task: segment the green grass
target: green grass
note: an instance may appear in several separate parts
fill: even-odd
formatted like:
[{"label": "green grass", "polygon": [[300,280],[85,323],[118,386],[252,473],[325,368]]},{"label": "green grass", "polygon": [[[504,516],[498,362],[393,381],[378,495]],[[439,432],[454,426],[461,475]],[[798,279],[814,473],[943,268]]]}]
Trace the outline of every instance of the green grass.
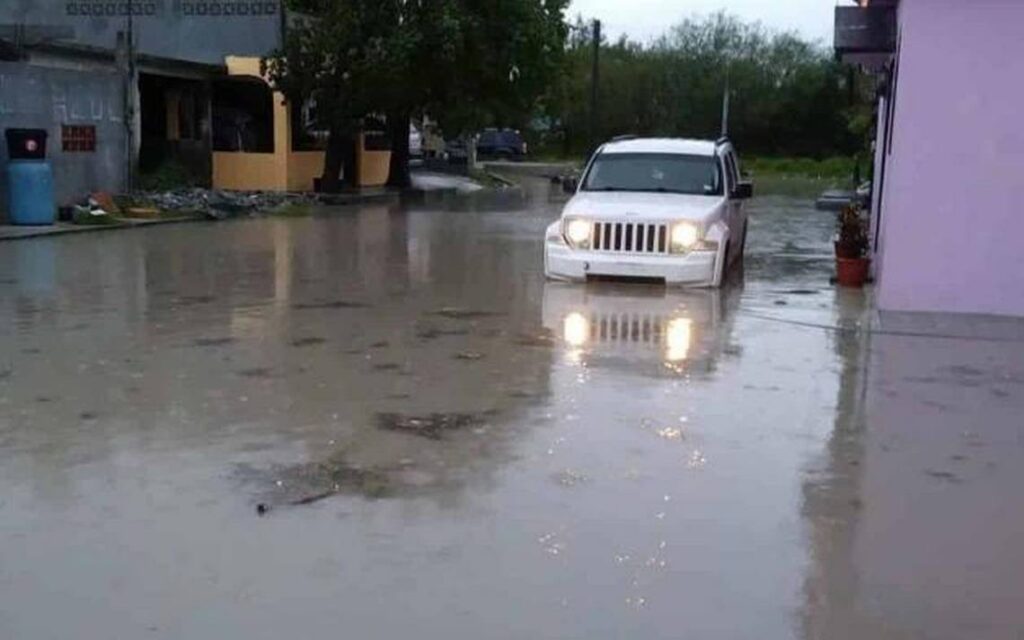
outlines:
[{"label": "green grass", "polygon": [[789,157],[755,157],[741,158],[743,170],[749,172],[754,176],[800,177],[820,180],[851,182],[854,172],[855,160],[850,157],[832,157],[820,160],[811,158]]},{"label": "green grass", "polygon": [[103,226],[121,224],[122,221],[109,214],[103,215],[93,215],[89,213],[76,213],[72,216],[72,221],[75,225],[86,226]]}]

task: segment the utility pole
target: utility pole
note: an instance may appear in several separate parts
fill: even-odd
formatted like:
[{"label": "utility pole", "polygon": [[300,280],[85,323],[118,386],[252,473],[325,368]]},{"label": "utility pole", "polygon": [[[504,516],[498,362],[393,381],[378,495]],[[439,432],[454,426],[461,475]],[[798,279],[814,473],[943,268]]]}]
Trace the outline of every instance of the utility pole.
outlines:
[{"label": "utility pole", "polygon": [[590,122],[590,134],[591,150],[596,149],[598,144],[599,100],[599,62],[602,24],[600,20],[595,19],[593,22],[592,34],[593,42],[593,51],[591,89]]},{"label": "utility pole", "polygon": [[134,184],[135,139],[135,66],[133,0],[127,0],[127,21],[125,51],[124,110],[124,119],[126,138],[126,154],[125,183],[126,189],[129,193],[133,190]]},{"label": "utility pole", "polygon": [[720,136],[723,138],[729,136],[729,124],[731,91],[730,82],[731,68],[727,66],[726,70],[725,83],[722,106],[721,127]]}]

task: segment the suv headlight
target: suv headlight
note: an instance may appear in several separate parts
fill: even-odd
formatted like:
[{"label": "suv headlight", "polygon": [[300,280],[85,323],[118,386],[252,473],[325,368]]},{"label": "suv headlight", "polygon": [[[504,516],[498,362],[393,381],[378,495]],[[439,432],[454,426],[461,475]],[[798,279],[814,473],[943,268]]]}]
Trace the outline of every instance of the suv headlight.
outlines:
[{"label": "suv headlight", "polygon": [[670,244],[672,253],[683,253],[696,247],[701,238],[700,229],[694,224],[687,222],[680,222],[672,226],[670,236]]},{"label": "suv headlight", "polygon": [[593,229],[593,222],[584,219],[575,218],[571,219],[567,219],[564,224],[564,234],[567,241],[570,246],[577,249],[589,249],[591,244]]}]

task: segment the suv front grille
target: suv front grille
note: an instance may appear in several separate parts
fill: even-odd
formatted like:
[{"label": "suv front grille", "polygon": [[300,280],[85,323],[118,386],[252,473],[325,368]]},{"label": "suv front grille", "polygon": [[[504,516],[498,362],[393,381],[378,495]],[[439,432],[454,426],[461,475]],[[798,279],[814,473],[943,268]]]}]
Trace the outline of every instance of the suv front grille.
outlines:
[{"label": "suv front grille", "polygon": [[601,343],[610,342],[626,342],[660,344],[665,340],[665,323],[662,317],[647,315],[603,313],[591,315],[590,322],[590,333],[591,339]]},{"label": "suv front grille", "polygon": [[668,254],[668,225],[661,223],[651,223],[595,222],[593,232],[593,251],[628,253],[655,254]]}]

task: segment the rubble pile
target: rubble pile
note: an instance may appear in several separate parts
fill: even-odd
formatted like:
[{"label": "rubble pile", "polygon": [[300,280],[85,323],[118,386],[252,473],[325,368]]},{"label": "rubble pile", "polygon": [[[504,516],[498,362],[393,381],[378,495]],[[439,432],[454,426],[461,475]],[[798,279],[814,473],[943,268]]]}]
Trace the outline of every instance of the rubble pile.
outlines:
[{"label": "rubble pile", "polygon": [[287,206],[299,204],[315,204],[322,201],[320,194],[267,192],[234,192],[196,188],[185,188],[171,191],[138,193],[134,198],[167,212],[179,212],[183,214],[202,214],[215,219],[222,219],[273,211]]}]

